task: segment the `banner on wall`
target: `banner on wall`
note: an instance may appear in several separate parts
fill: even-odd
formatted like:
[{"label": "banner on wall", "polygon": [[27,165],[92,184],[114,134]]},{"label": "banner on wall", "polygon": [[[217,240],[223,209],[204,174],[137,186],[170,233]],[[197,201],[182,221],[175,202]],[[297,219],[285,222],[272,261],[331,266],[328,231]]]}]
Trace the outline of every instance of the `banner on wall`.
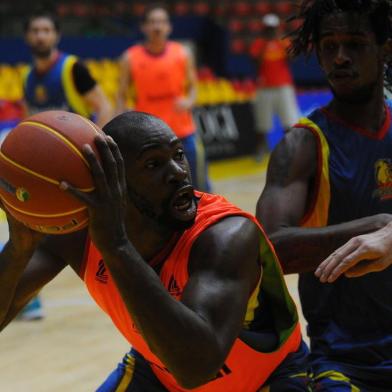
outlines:
[{"label": "banner on wall", "polygon": [[246,103],[227,105],[219,105],[200,107],[195,108],[193,114],[199,132],[203,140],[207,155],[209,160],[214,160],[251,154],[254,150],[255,138],[254,123],[251,103]]},{"label": "banner on wall", "polygon": [[[255,125],[254,120],[252,102],[196,107],[193,112],[196,124],[204,143],[207,155],[209,160],[216,160],[253,154],[256,140]],[[315,109],[328,103],[331,98],[331,93],[327,90],[304,91],[297,95],[299,105],[302,116],[306,116]],[[0,101],[0,143],[6,135],[20,120],[20,108],[14,105],[10,106]],[[283,136],[283,131],[278,120],[275,118],[274,127],[268,136],[268,144],[270,149],[273,149]]]},{"label": "banner on wall", "polygon": [[[256,139],[255,127],[252,104],[251,101],[239,104],[206,106],[195,108],[193,112],[195,121],[204,143],[207,155],[209,160],[215,160],[247,155],[253,155]],[[326,105],[330,100],[332,96],[329,90],[315,90],[302,92],[297,95],[297,99],[301,116],[307,116],[314,110],[319,107]],[[267,136],[268,147],[271,151],[279,142],[283,136],[283,130],[277,117],[274,120],[274,127]]]}]

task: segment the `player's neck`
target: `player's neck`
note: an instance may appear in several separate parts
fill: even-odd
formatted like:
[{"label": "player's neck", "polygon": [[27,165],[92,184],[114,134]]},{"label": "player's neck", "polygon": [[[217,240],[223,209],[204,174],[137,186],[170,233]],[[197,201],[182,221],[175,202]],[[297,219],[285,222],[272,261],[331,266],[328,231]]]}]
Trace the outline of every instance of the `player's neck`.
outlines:
[{"label": "player's neck", "polygon": [[147,261],[153,258],[170,240],[173,236],[175,232],[174,230],[170,230],[154,223],[150,218],[143,217],[139,214],[132,214],[131,218],[126,221],[130,223],[126,227],[129,239],[140,254]]},{"label": "player's neck", "polygon": [[42,73],[46,72],[54,63],[57,59],[59,55],[59,53],[58,49],[53,49],[48,57],[44,58],[38,57],[34,57],[34,65],[37,72]]},{"label": "player's neck", "polygon": [[378,132],[382,126],[385,120],[385,106],[383,92],[379,96],[372,99],[365,103],[352,103],[342,102],[335,99],[332,100],[327,109],[331,114],[345,122],[366,130],[373,132]]},{"label": "player's neck", "polygon": [[158,55],[162,54],[165,50],[166,48],[167,42],[166,40],[162,41],[162,40],[157,41],[146,41],[144,47],[145,45],[145,49],[150,53],[154,55]]}]

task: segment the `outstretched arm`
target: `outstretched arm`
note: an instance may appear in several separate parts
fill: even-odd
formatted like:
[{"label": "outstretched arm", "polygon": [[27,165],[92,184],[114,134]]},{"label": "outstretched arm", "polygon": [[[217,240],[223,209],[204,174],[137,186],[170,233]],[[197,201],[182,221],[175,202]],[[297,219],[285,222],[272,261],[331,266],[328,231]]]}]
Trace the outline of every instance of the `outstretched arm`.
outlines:
[{"label": "outstretched arm", "polygon": [[110,103],[107,97],[101,87],[97,83],[89,92],[85,93],[83,97],[87,103],[93,110],[96,115],[96,122],[99,127],[103,127],[106,123],[110,121],[112,117],[112,108]]},{"label": "outstretched arm", "polygon": [[126,50],[122,55],[119,61],[119,76],[118,93],[116,99],[116,111],[115,109],[116,114],[120,114],[127,110],[127,97],[131,81],[131,61],[129,53]]},{"label": "outstretched arm", "polygon": [[45,241],[42,235],[29,229],[8,215],[10,238],[0,254],[0,331],[4,328],[42,287],[59,273],[65,266],[61,259],[52,257],[45,249],[43,245]]},{"label": "outstretched arm", "polygon": [[367,217],[344,223],[320,228],[298,228],[312,201],[318,159],[316,141],[312,133],[308,129],[295,128],[286,134],[283,140],[277,147],[272,154],[268,169],[266,184],[257,204],[257,217],[264,226],[277,251],[285,273],[294,273],[314,271],[322,261],[336,249],[354,236],[371,232],[385,226],[391,219],[391,215],[383,214]]},{"label": "outstretched arm", "polygon": [[186,78],[187,78],[186,82],[187,86],[186,91],[186,96],[178,97],[176,101],[175,100],[176,109],[180,111],[185,110],[191,110],[194,105],[196,101],[197,89],[197,77],[194,57],[192,53],[188,48],[184,48],[186,52]]},{"label": "outstretched arm", "polygon": [[389,267],[392,263],[392,223],[390,223],[383,228],[372,233],[355,237],[331,254],[328,258],[321,263],[315,273],[317,277],[319,277],[321,282],[325,282],[332,283],[342,275],[350,278],[362,276],[371,272],[379,272]]}]

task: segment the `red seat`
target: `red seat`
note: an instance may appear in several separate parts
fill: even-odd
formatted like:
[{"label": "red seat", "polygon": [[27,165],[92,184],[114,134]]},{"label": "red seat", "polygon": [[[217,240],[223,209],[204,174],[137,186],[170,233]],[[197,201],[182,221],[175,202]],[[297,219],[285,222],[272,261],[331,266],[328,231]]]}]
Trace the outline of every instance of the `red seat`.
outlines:
[{"label": "red seat", "polygon": [[174,12],[176,16],[183,16],[189,13],[190,11],[190,4],[189,6],[188,2],[182,1],[178,1],[174,6]]},{"label": "red seat", "polygon": [[56,8],[56,13],[60,18],[68,16],[71,12],[71,9],[69,4],[65,3],[59,3]]},{"label": "red seat", "polygon": [[238,33],[243,31],[244,29],[244,24],[242,20],[238,19],[231,19],[228,24],[228,28],[231,33]]},{"label": "red seat", "polygon": [[213,80],[214,79],[214,75],[212,71],[209,67],[205,66],[203,66],[199,68],[197,72],[198,76],[198,80],[203,81],[209,80]]},{"label": "red seat", "polygon": [[273,8],[271,4],[267,1],[260,0],[254,7],[255,11],[261,16],[265,16],[264,15],[269,13],[272,12]]},{"label": "red seat", "polygon": [[193,11],[196,15],[203,16],[207,15],[210,11],[210,6],[207,2],[203,1],[197,1],[193,6]]},{"label": "red seat", "polygon": [[71,7],[71,11],[74,16],[80,17],[84,17],[88,15],[89,13],[89,8],[87,4],[81,3],[73,3]]},{"label": "red seat", "polygon": [[264,28],[262,21],[259,19],[251,19],[247,24],[248,31],[252,33],[253,34],[258,34],[262,32]]},{"label": "red seat", "polygon": [[226,15],[228,8],[226,4],[221,3],[214,5],[214,11],[213,11],[216,17],[220,18]]},{"label": "red seat", "polygon": [[294,5],[292,2],[288,1],[278,1],[280,2],[276,3],[274,8],[275,8],[276,13],[284,18],[294,13]]},{"label": "red seat", "polygon": [[245,53],[246,49],[246,44],[243,38],[233,38],[231,42],[231,51],[236,54],[241,54]]},{"label": "red seat", "polygon": [[141,2],[137,2],[137,3],[132,4],[132,14],[137,17],[139,17],[139,18],[143,16],[146,8],[146,4],[145,4]]},{"label": "red seat", "polygon": [[251,14],[252,10],[251,4],[247,1],[243,0],[245,1],[238,1],[232,5],[232,12],[237,16],[248,16]]}]

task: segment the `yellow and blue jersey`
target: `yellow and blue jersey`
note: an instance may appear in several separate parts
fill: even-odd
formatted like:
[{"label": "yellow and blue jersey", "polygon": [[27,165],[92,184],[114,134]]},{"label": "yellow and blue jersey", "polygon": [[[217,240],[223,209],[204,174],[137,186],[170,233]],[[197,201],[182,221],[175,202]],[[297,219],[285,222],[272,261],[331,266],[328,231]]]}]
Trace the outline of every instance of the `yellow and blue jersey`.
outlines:
[{"label": "yellow and blue jersey", "polygon": [[[307,118],[301,119],[298,126],[310,129],[315,136],[318,144],[318,174],[315,182],[316,188],[313,202],[302,223],[303,227],[318,227],[337,224],[381,213],[392,213],[392,134],[390,106],[386,103],[386,117],[383,125],[378,132],[372,133],[346,123],[334,117],[325,109],[318,109]],[[392,389],[392,340],[392,267],[380,273],[373,273],[360,278],[352,279],[341,277],[333,284],[322,284],[311,272],[300,275],[299,289],[303,312],[309,324],[308,333],[311,339],[312,350],[315,360],[325,357],[334,358],[340,363],[344,360],[348,367],[364,370],[371,366],[372,370],[379,369],[381,378],[388,378]],[[327,363],[325,369],[332,368]]]},{"label": "yellow and blue jersey", "polygon": [[73,67],[78,60],[75,56],[63,53],[59,53],[58,57],[54,63],[48,71],[44,73],[39,73],[33,66],[29,69],[25,77],[24,86],[24,95],[31,114],[48,110],[62,110],[71,111],[89,118],[90,111],[76,88],[72,72]]}]

